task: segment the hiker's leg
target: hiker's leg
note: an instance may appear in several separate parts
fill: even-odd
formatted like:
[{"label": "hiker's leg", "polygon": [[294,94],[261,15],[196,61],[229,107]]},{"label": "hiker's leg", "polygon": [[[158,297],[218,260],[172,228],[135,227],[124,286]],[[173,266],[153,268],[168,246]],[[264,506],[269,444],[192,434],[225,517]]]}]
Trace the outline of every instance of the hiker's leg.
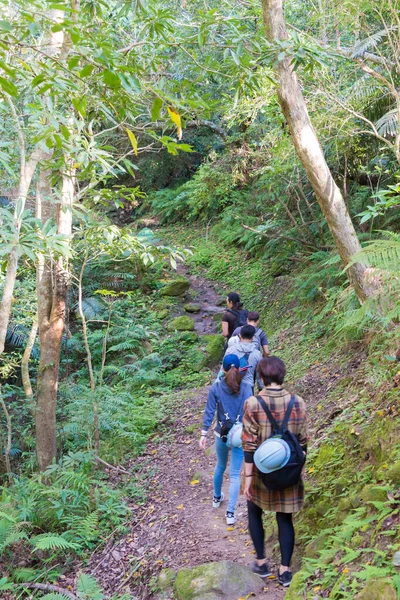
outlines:
[{"label": "hiker's leg", "polygon": [[223,479],[223,475],[225,471],[227,465],[228,457],[228,449],[226,443],[222,442],[220,438],[216,436],[215,441],[216,452],[217,458],[217,462],[214,473],[214,496],[218,498],[221,496],[221,492]]},{"label": "hiker's leg", "polygon": [[295,535],[291,513],[281,513],[277,512],[276,516],[278,527],[278,535],[281,554],[281,567],[280,571],[282,572],[289,569],[294,547]]},{"label": "hiker's leg", "polygon": [[257,560],[261,561],[265,558],[264,551],[264,531],[262,519],[262,509],[251,501],[247,501],[249,524],[249,531],[256,553]]},{"label": "hiker's leg", "polygon": [[229,501],[227,511],[234,513],[240,489],[240,472],[242,465],[244,456],[243,449],[238,447],[234,447],[231,451],[230,467],[229,480],[230,478],[229,497]]}]

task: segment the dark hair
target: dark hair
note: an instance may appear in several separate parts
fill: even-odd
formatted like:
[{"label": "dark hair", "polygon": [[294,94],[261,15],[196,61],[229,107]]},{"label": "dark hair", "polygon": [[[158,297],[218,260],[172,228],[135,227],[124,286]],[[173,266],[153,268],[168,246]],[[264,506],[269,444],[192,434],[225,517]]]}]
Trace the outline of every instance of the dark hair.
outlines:
[{"label": "dark hair", "polygon": [[227,295],[227,296],[228,301],[233,303],[233,308],[237,309],[241,307],[242,305],[241,303],[239,294],[235,293],[236,292],[232,292]]},{"label": "dark hair", "polygon": [[249,340],[253,339],[255,335],[256,331],[255,327],[251,325],[245,325],[240,329],[240,334],[241,338]]},{"label": "dark hair", "polygon": [[247,320],[250,321],[258,321],[259,319],[259,313],[255,311],[253,312],[249,312],[247,316]]},{"label": "dark hair", "polygon": [[242,379],[238,368],[231,366],[228,371],[225,371],[225,380],[228,386],[234,394],[239,393]]},{"label": "dark hair", "polygon": [[276,356],[271,356],[263,358],[259,361],[258,365],[257,370],[265,386],[274,383],[282,386],[286,373],[286,368],[284,363],[281,359]]}]

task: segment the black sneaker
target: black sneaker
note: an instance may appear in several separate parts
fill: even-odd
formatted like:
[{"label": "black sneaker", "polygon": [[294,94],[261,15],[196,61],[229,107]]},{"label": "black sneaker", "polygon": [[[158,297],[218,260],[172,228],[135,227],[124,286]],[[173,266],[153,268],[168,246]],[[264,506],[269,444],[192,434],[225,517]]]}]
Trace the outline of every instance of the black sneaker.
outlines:
[{"label": "black sneaker", "polygon": [[269,567],[268,563],[265,563],[261,565],[261,566],[256,563],[258,562],[254,562],[251,566],[251,570],[256,574],[263,578],[265,578],[271,575],[271,571]]},{"label": "black sneaker", "polygon": [[278,582],[284,587],[289,587],[291,583],[292,579],[292,574],[290,571],[286,571],[281,574],[280,573],[278,568],[278,575],[277,573],[278,578]]}]

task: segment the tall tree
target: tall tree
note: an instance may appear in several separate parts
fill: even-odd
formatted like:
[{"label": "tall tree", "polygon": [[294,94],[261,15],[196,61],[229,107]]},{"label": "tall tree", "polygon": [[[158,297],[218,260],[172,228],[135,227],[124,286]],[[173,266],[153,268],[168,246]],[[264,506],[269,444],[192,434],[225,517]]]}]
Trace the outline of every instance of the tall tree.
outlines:
[{"label": "tall tree", "polygon": [[[374,284],[368,281],[366,267],[360,263],[351,264],[351,257],[361,250],[360,244],[341,192],[331,173],[316,133],[312,125],[298,79],[288,55],[277,60],[276,71],[279,79],[278,96],[280,105],[289,127],[297,154],[303,165],[334,239],[336,246],[344,265],[348,267],[348,277],[361,303],[374,293]],[[284,17],[282,0],[262,0],[263,16],[267,39],[272,44],[278,41],[287,40],[288,36]]]}]

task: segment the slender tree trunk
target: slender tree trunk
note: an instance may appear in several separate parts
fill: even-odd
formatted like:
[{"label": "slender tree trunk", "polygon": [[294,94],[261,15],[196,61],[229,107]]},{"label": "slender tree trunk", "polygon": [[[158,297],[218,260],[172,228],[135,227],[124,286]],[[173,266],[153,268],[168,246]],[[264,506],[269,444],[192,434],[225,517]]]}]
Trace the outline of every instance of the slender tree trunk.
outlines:
[{"label": "slender tree trunk", "polygon": [[[37,277],[38,317],[40,344],[40,357],[37,388],[36,423],[36,446],[39,469],[43,472],[56,456],[56,406],[61,345],[64,328],[66,301],[69,279],[64,258],[59,258],[56,263],[42,257],[38,260]],[[66,172],[63,176],[63,183],[60,203],[57,209],[57,232],[71,235],[72,221],[71,209],[74,195],[74,182],[72,173]],[[52,211],[51,194],[51,172],[42,170],[40,176],[37,198],[37,202],[42,208],[36,212],[41,213],[42,222],[46,222]]]},{"label": "slender tree trunk", "polygon": [[[284,115],[289,126],[296,151],[306,171],[308,177],[327,222],[344,265],[347,266],[354,255],[361,250],[361,247],[341,193],[333,178],[325,159],[321,146],[312,125],[297,77],[290,63],[290,57],[279,61],[276,68],[279,79],[278,98]],[[263,8],[263,15],[267,39],[272,43],[277,40],[284,40],[288,38],[283,12],[282,0],[262,0]],[[361,303],[374,292],[374,285],[366,280],[366,269],[361,263],[354,263],[347,271],[349,279]]]},{"label": "slender tree trunk", "polygon": [[12,430],[11,417],[8,411],[7,407],[1,394],[1,388],[0,391],[0,404],[6,419],[7,431],[7,441],[5,451],[5,462],[7,474],[10,485],[13,483],[11,468],[10,455],[12,440]]}]

